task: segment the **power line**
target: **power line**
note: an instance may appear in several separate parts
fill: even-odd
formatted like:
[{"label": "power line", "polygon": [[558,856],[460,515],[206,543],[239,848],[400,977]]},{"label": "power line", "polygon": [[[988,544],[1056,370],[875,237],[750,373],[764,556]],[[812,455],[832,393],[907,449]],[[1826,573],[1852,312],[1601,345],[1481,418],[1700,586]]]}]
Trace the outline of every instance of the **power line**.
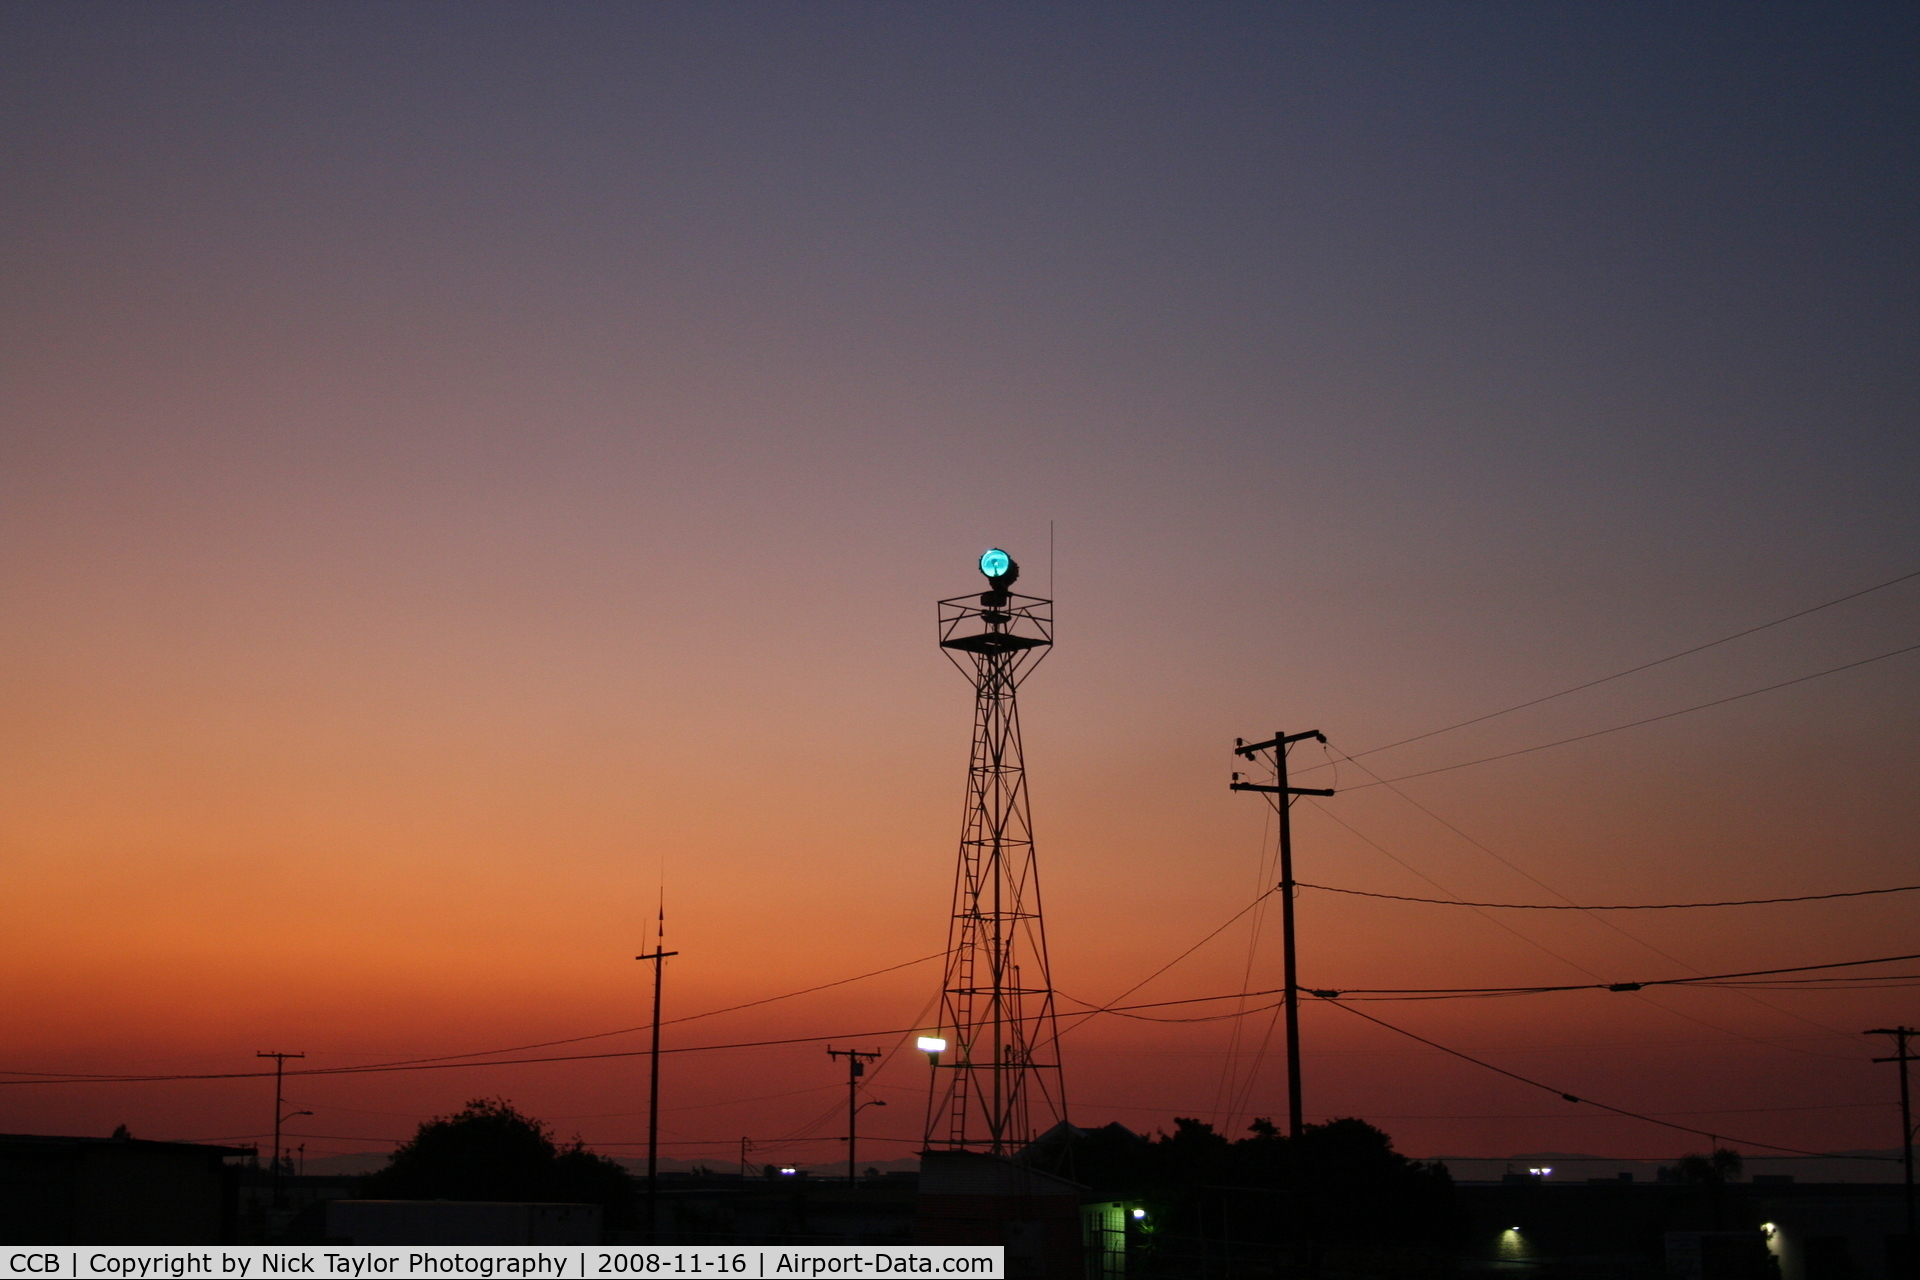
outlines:
[{"label": "power line", "polygon": [[[1320,813],[1387,858],[1443,893],[1452,893],[1445,886],[1355,827],[1325,806],[1316,806]],[[1597,978],[1598,974],[1584,965],[1559,953],[1505,921],[1478,908],[1473,908],[1483,920],[1565,965]],[[1534,877],[1509,863],[1491,850],[1454,829],[1459,834],[1484,852],[1536,883],[1541,883]],[[1393,793],[1413,803],[1399,788],[1390,788]],[[1446,825],[1438,816],[1426,811],[1432,817]],[[1556,892],[1549,886],[1541,885],[1550,892]],[[1356,767],[1372,772],[1356,762]],[[1600,923],[1609,924],[1603,918]]]},{"label": "power line", "polygon": [[[1368,766],[1347,756],[1349,762],[1387,786],[1388,790],[1408,804],[1485,854],[1566,902],[1571,903],[1572,899],[1469,834],[1408,794],[1404,789],[1383,779]],[[1660,957],[1697,973],[1698,968],[1630,932],[1602,913],[1588,913],[1588,918],[1596,923]],[[1749,1001],[1795,1020],[1837,1035],[1839,1030],[1763,1000],[1749,991],[1745,995]],[[1710,1023],[1692,1014],[1664,1005],[1642,996],[1650,1004],[1662,1009],[1670,1015],[1709,1026],[1740,1038],[1752,1039],[1742,1033]],[[1497,917],[1484,910],[1475,910],[1481,917],[1519,936],[1518,932]],[[1578,968],[1592,976],[1598,976],[1584,966],[1575,964]],[[1451,891],[1435,884],[1444,893],[1454,897]],[[1431,884],[1435,883],[1429,877],[1421,876]],[[1377,842],[1367,841],[1378,848]]]},{"label": "power line", "polygon": [[[1258,896],[1220,926],[1155,971],[1115,997],[1114,1001],[1123,999],[1145,986],[1216,937],[1278,890],[1277,886]],[[1076,1029],[1096,1013],[1108,1011],[1105,1007],[1092,1005],[1073,997],[1067,997],[1077,1003],[1088,1006],[1090,1012],[1082,1016],[1082,1022],[1073,1024],[1062,1035]],[[1149,1004],[1135,1007],[1154,1007]]]},{"label": "power line", "polygon": [[[1630,992],[1651,986],[1679,986],[1716,984],[1725,980],[1871,965],[1920,958],[1920,952],[1915,954],[1714,975],[1656,979],[1633,982],[1463,988],[1320,989],[1301,987],[1305,993],[1329,1000],[1352,995],[1453,997],[1537,994],[1590,990]],[[1103,1013],[1128,1013],[1135,1010],[1212,1002],[1245,997],[1283,994],[1280,988],[1257,991],[1247,991],[1126,1005],[1097,1006],[1069,995],[1074,1002],[1086,1006],[1086,1016]],[[1263,1006],[1247,1012],[1259,1012],[1272,1006]]]},{"label": "power line", "polygon": [[[1254,1087],[1281,1010],[1276,1009],[1250,1059],[1243,1082],[1240,1077],[1249,1024],[1238,1017],[1231,1021],[1227,1048],[1221,1056],[1211,1115],[1231,1117],[1238,1113],[1240,1098]],[[1256,852],[1255,887],[1279,885],[1283,894],[1287,877],[1280,875],[1283,850],[1272,820],[1279,816],[1278,804],[1263,805],[1263,826]],[[1267,913],[1263,893],[1249,923],[1240,989],[1250,991]],[[1268,834],[1275,836],[1269,853]]]},{"label": "power line", "polygon": [[1575,986],[1557,986],[1490,988],[1412,989],[1349,989],[1347,993],[1381,994],[1390,993],[1497,993],[1509,991],[1523,993],[1594,989],[1614,991],[1631,991],[1650,986],[1677,986],[1711,984],[1733,979],[1862,966],[1920,958],[1920,953],[1905,955],[1732,973],[1605,984],[1586,984]]},{"label": "power line", "polygon": [[[1920,959],[1920,953],[1733,973],[1633,982],[1479,988],[1301,990],[1331,1001],[1349,995],[1457,996],[1534,994],[1581,990],[1635,991],[1648,986],[1706,985],[1729,979],[1767,976]],[[649,1049],[482,1061],[432,1061],[300,1069],[284,1073],[288,1076],[328,1076],[540,1064],[647,1056]],[[275,1074],[270,1071],[120,1075],[34,1072],[0,1069],[0,1074],[26,1078],[0,1080],[0,1085],[139,1083],[263,1078]],[[862,1039],[910,1034],[918,1026],[661,1049],[664,1055],[815,1043],[839,1039]],[[1095,1015],[1283,993],[1279,988],[1143,1003],[1130,1006],[1095,1006],[1070,996],[1066,997],[1085,1006],[1082,1021]],[[1272,1006],[1262,1006],[1245,1012],[1262,1012]]]},{"label": "power line", "polygon": [[[1849,1103],[1733,1108],[1695,1109],[1648,1114],[1657,1116],[1795,1113],[1817,1111],[1865,1109],[1882,1109],[1896,1104],[1885,1102],[1856,1102]],[[1486,1115],[1403,1115],[1375,1114],[1374,1119],[1417,1120],[1521,1120],[1566,1118],[1558,1113],[1531,1113],[1527,1114]],[[1609,1160],[1615,1157],[1590,1157],[1595,1160]]]},{"label": "power line", "polygon": [[1907,990],[1918,983],[1913,979],[1920,979],[1920,973],[1889,973],[1881,983],[1864,983],[1847,979],[1783,979],[1777,983],[1707,983],[1707,986],[1722,986],[1729,990],[1807,990],[1806,983],[1832,983],[1832,986],[1814,986],[1813,990]]},{"label": "power line", "polygon": [[[1896,1108],[1897,1102],[1879,1101],[1768,1107],[1694,1109],[1649,1113],[1658,1116],[1797,1113],[1817,1111]],[[1571,1118],[1604,1119],[1600,1116],[1569,1117],[1562,1113],[1444,1114],[1414,1114],[1369,1112],[1368,1120],[1469,1121],[1567,1119]],[[1191,1113],[1192,1109],[1184,1109],[1177,1106],[1126,1104],[1089,1100],[1086,1105],[1105,1109],[1168,1113]],[[1563,1155],[1557,1158],[1569,1163],[1581,1160],[1597,1162],[1614,1160],[1631,1161],[1634,1157],[1575,1157]],[[1324,1119],[1340,1118],[1349,1112],[1309,1113]]]},{"label": "power line", "polygon": [[1279,1001],[1228,1012],[1192,1018],[1155,1018],[1132,1011],[1139,1009],[1168,1007],[1266,995],[1280,995],[1283,989],[1276,988],[1264,991],[1245,991],[1128,1006],[1097,1006],[1061,991],[1062,996],[1084,1007],[1083,1019],[1107,1013],[1136,1020],[1166,1023],[1194,1023],[1220,1021],[1244,1017],[1278,1008]]},{"label": "power line", "polygon": [[1558,747],[1673,718],[1767,693],[1881,661],[1920,649],[1920,642],[1905,647],[1764,687],[1630,722],[1550,742],[1440,767],[1405,774],[1345,788],[1350,791],[1433,775]]},{"label": "power line", "polygon": [[[661,1021],[663,1027],[699,1020],[790,999],[926,963],[946,955],[945,950],[924,957],[811,987],[705,1012]],[[649,1030],[652,1023],[632,1027],[523,1045],[405,1060],[371,1065],[380,1068],[446,1062],[456,1059],[526,1051],[607,1038]]]},{"label": "power line", "polygon": [[[1648,986],[1708,985],[1722,980],[1861,966],[1920,958],[1920,952],[1904,955],[1715,975],[1649,980],[1638,982],[1475,988],[1394,989],[1301,989],[1308,994],[1335,1000],[1346,995],[1455,997],[1532,994],[1582,990],[1635,991]],[[301,1069],[284,1073],[289,1076],[328,1076],[540,1064],[647,1056],[649,1049],[483,1061],[426,1061]],[[269,1071],[121,1075],[35,1072],[0,1069],[0,1074],[26,1078],[0,1080],[0,1085],[139,1083],[263,1078],[275,1074]],[[906,1035],[918,1028],[908,1027],[661,1049],[663,1055],[815,1043],[832,1040]],[[1279,988],[1119,1006],[1095,1006],[1071,996],[1066,997],[1085,1007],[1082,1021],[1096,1015],[1266,995],[1284,995]],[[1260,1006],[1245,1013],[1263,1012],[1272,1006]]]},{"label": "power line", "polygon": [[1791,903],[1899,893],[1920,890],[1920,885],[1763,899],[1680,903],[1613,905],[1535,904],[1480,902],[1416,897],[1321,885],[1295,881],[1300,887],[1346,895],[1426,904],[1498,909],[1572,911],[1624,911],[1686,909]]},{"label": "power line", "polygon": [[[431,1061],[315,1068],[287,1072],[287,1076],[327,1076],[539,1064],[648,1056],[650,1049],[482,1061]],[[141,1083],[262,1078],[274,1074],[269,1071],[135,1075],[83,1075],[0,1070],[0,1074],[34,1077],[27,1079],[0,1080],[0,1085],[121,1083]],[[720,1044],[663,1048],[661,1054],[672,1054],[817,1043],[826,1040],[907,1034],[916,1029],[909,1027]]]},{"label": "power line", "polygon": [[[583,1042],[649,1030],[651,1024],[531,1044],[341,1068],[315,1068],[288,1074],[306,1075],[376,1071],[457,1063],[458,1059],[490,1056]],[[680,1024],[806,995],[928,962],[946,955],[942,952],[816,986],[706,1012],[662,1021],[661,1026]],[[272,1073],[224,1073],[139,1076],[9,1071],[0,1068],[0,1074],[57,1077],[71,1082],[104,1081],[139,1082],[199,1079],[251,1078]],[[552,1058],[527,1061],[564,1061],[568,1058]],[[29,1082],[0,1080],[0,1084]],[[587,1056],[633,1056],[616,1054]],[[494,1065],[486,1062],[470,1065]]]},{"label": "power line", "polygon": [[1919,569],[1797,612],[1667,656],[1566,689],[1381,746],[1356,753],[1360,756],[1371,755],[1476,724],[1579,692],[1707,650],[1887,588],[1920,576]]},{"label": "power line", "polygon": [[[1558,1095],[1570,1103],[1590,1105],[1615,1114],[1668,1128],[1751,1147],[1757,1147],[1805,1156],[1831,1157],[1833,1153],[1819,1152],[1735,1137],[1731,1135],[1703,1130],[1581,1097],[1474,1057],[1335,1001],[1329,1001],[1348,1013],[1447,1054],[1528,1085]],[[1847,1157],[1882,1160],[1886,1157]]]}]

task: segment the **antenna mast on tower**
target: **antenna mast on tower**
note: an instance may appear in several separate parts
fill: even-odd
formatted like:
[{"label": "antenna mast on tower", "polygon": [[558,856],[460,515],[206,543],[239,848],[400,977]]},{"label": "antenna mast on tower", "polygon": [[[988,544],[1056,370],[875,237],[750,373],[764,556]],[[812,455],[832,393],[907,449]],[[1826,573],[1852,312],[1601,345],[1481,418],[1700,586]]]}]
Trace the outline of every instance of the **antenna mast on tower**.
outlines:
[{"label": "antenna mast on tower", "polygon": [[1052,601],[1010,593],[1020,568],[1004,551],[991,549],[979,561],[990,590],[938,602],[939,645],[975,686],[976,703],[966,806],[960,842],[939,1030],[952,1034],[950,1059],[942,1063],[936,1053],[925,1140],[926,1148],[1012,1154],[1034,1139],[1036,1113],[1050,1126],[1066,1117],[1057,1028],[1028,803],[1016,695],[1017,687],[1053,644]]}]

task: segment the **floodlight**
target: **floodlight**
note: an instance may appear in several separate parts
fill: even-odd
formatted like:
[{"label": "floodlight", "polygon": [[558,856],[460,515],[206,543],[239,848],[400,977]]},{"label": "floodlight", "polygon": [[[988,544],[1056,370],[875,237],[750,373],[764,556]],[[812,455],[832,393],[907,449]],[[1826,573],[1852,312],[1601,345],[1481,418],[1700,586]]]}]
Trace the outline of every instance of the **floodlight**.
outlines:
[{"label": "floodlight", "polygon": [[937,1037],[922,1036],[917,1039],[916,1046],[920,1051],[935,1054],[944,1052],[949,1045],[945,1039]]},{"label": "floodlight", "polygon": [[1147,1216],[1145,1208],[1134,1208],[1131,1212],[1132,1217],[1137,1220],[1143,1219]]},{"label": "floodlight", "polygon": [[1005,575],[1012,562],[1007,552],[996,547],[985,552],[980,558],[979,567],[983,575],[991,579]]}]

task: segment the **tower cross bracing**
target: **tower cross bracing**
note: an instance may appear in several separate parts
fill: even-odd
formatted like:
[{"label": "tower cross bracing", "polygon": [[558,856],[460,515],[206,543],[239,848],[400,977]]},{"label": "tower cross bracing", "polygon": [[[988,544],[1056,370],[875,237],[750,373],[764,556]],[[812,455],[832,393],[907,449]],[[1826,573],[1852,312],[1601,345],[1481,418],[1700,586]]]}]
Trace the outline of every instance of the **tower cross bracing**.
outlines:
[{"label": "tower cross bracing", "polygon": [[1035,1121],[1046,1127],[1065,1119],[1066,1107],[1017,702],[1017,688],[1052,646],[1052,601],[1010,593],[1018,568],[1003,552],[991,551],[981,561],[992,590],[939,602],[939,644],[975,687],[975,712],[966,798],[954,885],[940,1029],[951,1036],[951,1055],[935,1060],[926,1136],[927,1148],[1013,1153],[1037,1137]]}]

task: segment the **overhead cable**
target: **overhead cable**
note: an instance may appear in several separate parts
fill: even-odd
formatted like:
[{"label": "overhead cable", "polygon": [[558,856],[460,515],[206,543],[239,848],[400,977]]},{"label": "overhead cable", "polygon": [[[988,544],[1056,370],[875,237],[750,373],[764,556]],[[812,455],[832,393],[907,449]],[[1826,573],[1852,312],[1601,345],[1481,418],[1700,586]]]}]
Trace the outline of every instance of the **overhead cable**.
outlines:
[{"label": "overhead cable", "polygon": [[[1444,1045],[1337,1001],[1330,1001],[1346,1012],[1447,1054],[1541,1090],[1556,1094],[1570,1103],[1586,1105],[1648,1123],[1746,1147],[1757,1147],[1804,1156],[1835,1157],[1835,1153],[1820,1152],[1752,1140],[1684,1125],[1579,1096],[1495,1065]],[[1845,1157],[1889,1161],[1891,1157],[1855,1157]]]},{"label": "overhead cable", "polygon": [[[1887,588],[1920,576],[1919,569],[1823,603],[1685,650],[1553,693],[1357,753],[1357,757],[1371,755],[1493,719],[1579,692],[1707,650]],[[1325,766],[1310,766],[1301,773]]]},{"label": "overhead cable", "polygon": [[[1535,883],[1563,901],[1571,903],[1571,899],[1417,800],[1400,787],[1384,780],[1367,765],[1348,756],[1349,761],[1387,787],[1390,792],[1493,859]],[[1605,913],[1588,913],[1589,919],[1641,947],[1684,968],[1695,968],[1678,957],[1623,928]],[[1743,992],[1749,1001],[1832,1034],[1839,1034],[1838,1029],[1766,1001],[1750,992]],[[1669,1014],[1743,1038],[1752,1039],[1742,1033],[1723,1027],[1669,1006],[1661,1006]],[[1498,917],[1485,910],[1476,910],[1476,914],[1510,932],[1517,932]],[[1576,968],[1597,977],[1589,968],[1575,964]],[[1458,896],[1436,884],[1448,896]],[[1430,878],[1422,875],[1430,883],[1434,883]]]},{"label": "overhead cable", "polygon": [[[1343,996],[1396,996],[1442,998],[1449,996],[1527,996],[1567,990],[1639,990],[1644,986],[1697,986],[1750,977],[1771,977],[1780,973],[1810,973],[1816,969],[1848,969],[1900,960],[1920,960],[1920,951],[1906,956],[1881,956],[1872,960],[1839,960],[1817,965],[1789,965],[1780,969],[1748,969],[1739,973],[1715,973],[1681,979],[1648,979],[1642,983],[1584,983],[1561,986],[1374,986],[1370,988],[1299,988],[1307,994],[1337,1003]],[[411,1061],[344,1067],[306,1067],[286,1073],[289,1077],[322,1077],[326,1075],[382,1075],[396,1071],[449,1071],[463,1067],[513,1067],[628,1057],[644,1057],[652,1050],[610,1050],[601,1054],[555,1054],[544,1057],[508,1057],[483,1061]],[[208,1071],[160,1075],[93,1075],[0,1069],[0,1074],[24,1079],[0,1080],[0,1087],[9,1084],[153,1084],[175,1080],[254,1080],[272,1076],[274,1071]],[[823,1040],[863,1040],[872,1036],[903,1036],[919,1027],[886,1027],[877,1031],[843,1031],[821,1036],[784,1036],[775,1040],[738,1040],[729,1044],[684,1044],[661,1049],[659,1054],[713,1054],[722,1050],[753,1050],[789,1044],[817,1044]],[[1170,1000],[1151,1000],[1130,1006],[1095,1006],[1065,992],[1055,992],[1083,1007],[1082,1019],[1103,1013],[1132,1013],[1139,1010],[1284,994],[1280,987]],[[1271,1005],[1245,1011],[1260,1014]]]},{"label": "overhead cable", "polygon": [[[1707,984],[1722,980],[1776,975],[1920,959],[1920,952],[1879,958],[1640,982],[1491,988],[1390,989],[1318,989],[1301,986],[1303,992],[1336,1002],[1344,995],[1459,996],[1543,993],[1580,990],[1634,991],[1646,986]],[[308,1068],[286,1071],[285,1076],[331,1076],[589,1061],[647,1056],[650,1049],[629,1050],[480,1061],[421,1061]],[[259,1070],[209,1073],[95,1074],[34,1072],[0,1069],[0,1074],[21,1078],[0,1080],[0,1085],[27,1085],[166,1082],[196,1080],[254,1079],[273,1076],[275,1072]],[[921,1028],[907,1027],[702,1045],[663,1047],[662,1055],[815,1043],[831,1040],[904,1035]],[[1284,993],[1278,988],[1127,1005],[1094,1006],[1061,992],[1057,993],[1085,1006],[1082,1017]],[[1265,1005],[1248,1013],[1266,1011]]]},{"label": "overhead cable", "polygon": [[1919,642],[1898,649],[1771,685],[1626,723],[1540,744],[1444,766],[1412,772],[1343,788],[1348,792],[1442,773],[1558,747],[1673,718],[1694,712],[1727,704],[1878,662],[1920,649]]},{"label": "overhead cable", "polygon": [[1920,958],[1920,953],[1887,957],[1721,974],[1615,983],[1527,987],[1485,988],[1401,989],[1349,989],[1343,993],[1376,994],[1435,994],[1446,993],[1473,994],[1513,992],[1522,993],[1601,989],[1612,991],[1634,991],[1651,986],[1678,986],[1720,983],[1726,980],[1831,969],[1857,967]]},{"label": "overhead cable", "polygon": [[[1631,982],[1463,988],[1330,989],[1301,986],[1300,991],[1325,999],[1337,999],[1348,995],[1453,997],[1539,994],[1589,990],[1629,992],[1652,986],[1678,986],[1716,984],[1727,980],[1871,965],[1920,958],[1920,953],[1897,956],[1723,974],[1647,980]],[[1098,1013],[1128,1013],[1138,1010],[1283,994],[1283,987],[1126,1005],[1096,1006],[1064,992],[1056,993],[1085,1007],[1086,1016]]]},{"label": "overhead cable", "polygon": [[[1123,999],[1142,988],[1192,954],[1232,925],[1278,891],[1278,885],[1263,892],[1238,911],[1225,922],[1168,962],[1115,997],[1109,1003]],[[1064,1036],[1089,1020],[1094,1013],[1108,1011],[1108,1007],[1088,1005],[1089,1011],[1081,1015],[1081,1022],[1074,1024],[1058,1034]],[[1089,1004],[1075,999],[1074,1003]],[[1144,1005],[1137,1007],[1153,1007]]]},{"label": "overhead cable", "polygon": [[1425,904],[1496,909],[1573,911],[1630,911],[1686,909],[1792,903],[1899,893],[1920,890],[1920,884],[1876,889],[1760,899],[1677,903],[1606,905],[1493,903],[1416,897],[1321,885],[1295,881],[1299,887],[1346,895]]},{"label": "overhead cable", "polygon": [[[330,1076],[519,1065],[640,1057],[649,1056],[650,1048],[620,1051],[481,1061],[429,1061],[313,1068],[284,1072],[285,1076]],[[89,1075],[25,1072],[0,1069],[0,1074],[31,1077],[26,1079],[0,1080],[0,1085],[120,1083],[141,1083],[198,1080],[250,1079],[274,1076],[272,1071],[130,1075]],[[698,1046],[662,1047],[661,1055],[814,1043],[828,1040],[903,1035],[916,1029],[909,1027]]]},{"label": "overhead cable", "polygon": [[[795,991],[709,1011],[663,1020],[662,1026],[681,1024],[790,999],[911,967],[944,957],[944,951],[869,972]],[[447,1062],[462,1058],[484,1057],[596,1040],[648,1030],[651,1023],[638,1026],[530,1044],[369,1065],[380,1068]]]},{"label": "overhead cable", "polygon": [[[595,1040],[646,1030],[648,1024],[550,1041],[479,1051],[336,1068],[313,1068],[287,1074],[329,1074],[359,1071],[382,1071],[447,1064],[458,1065],[458,1059],[484,1057]],[[947,954],[944,950],[938,953],[835,981],[742,1004],[666,1020],[663,1026],[688,1022],[789,999],[929,962]],[[273,1072],[160,1075],[146,1075],[25,1072],[0,1070],[0,1074],[53,1077],[70,1082],[105,1081],[138,1082],[168,1080],[248,1078]],[[631,1054],[589,1055],[584,1056],[629,1056],[651,1052],[639,1049]],[[564,1061],[573,1059],[561,1057],[526,1061]],[[0,1081],[4,1083],[25,1083],[29,1081]],[[665,1049],[661,1052],[678,1052],[682,1050]],[[469,1065],[493,1065],[485,1062]]]}]

